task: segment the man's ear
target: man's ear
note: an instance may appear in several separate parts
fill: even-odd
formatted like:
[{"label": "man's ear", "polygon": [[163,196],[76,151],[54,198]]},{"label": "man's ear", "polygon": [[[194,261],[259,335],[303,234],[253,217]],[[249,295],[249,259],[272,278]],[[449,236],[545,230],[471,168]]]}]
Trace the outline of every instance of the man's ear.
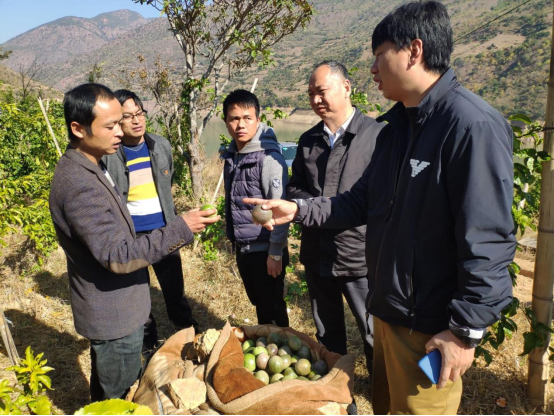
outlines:
[{"label": "man's ear", "polygon": [[420,62],[423,62],[423,42],[419,39],[415,39],[411,42],[410,49],[410,53],[409,64],[412,66]]},{"label": "man's ear", "polygon": [[83,139],[84,137],[85,128],[77,122],[75,121],[74,121],[70,123],[71,130],[74,136],[80,139]]},{"label": "man's ear", "polygon": [[344,82],[345,89],[346,93],[346,98],[349,98],[352,92],[352,87],[349,80],[347,78]]}]

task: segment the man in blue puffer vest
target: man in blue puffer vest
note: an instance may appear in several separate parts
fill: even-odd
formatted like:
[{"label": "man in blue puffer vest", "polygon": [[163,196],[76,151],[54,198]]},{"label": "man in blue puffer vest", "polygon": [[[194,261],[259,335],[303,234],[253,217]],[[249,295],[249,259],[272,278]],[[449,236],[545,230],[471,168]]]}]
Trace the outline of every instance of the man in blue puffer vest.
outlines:
[{"label": "man in blue puffer vest", "polygon": [[235,90],[228,95],[223,104],[223,110],[226,126],[233,140],[223,157],[225,161],[224,173],[227,238],[235,245],[237,265],[249,299],[256,308],[258,324],[272,324],[282,327],[289,326],[286,304],[283,298],[285,270],[289,262],[287,243],[288,224],[278,226],[271,232],[252,222],[251,205],[242,203],[244,197],[269,198],[286,198],[285,190],[288,180],[288,171],[273,129],[260,122],[260,106],[256,96],[245,90]]}]

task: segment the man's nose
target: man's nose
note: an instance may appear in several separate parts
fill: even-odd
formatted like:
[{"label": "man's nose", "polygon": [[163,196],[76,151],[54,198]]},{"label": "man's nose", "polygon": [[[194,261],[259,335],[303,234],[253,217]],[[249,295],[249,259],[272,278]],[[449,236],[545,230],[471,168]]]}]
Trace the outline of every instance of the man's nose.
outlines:
[{"label": "man's nose", "polygon": [[315,95],[314,94],[313,99],[314,104],[318,104],[322,102],[322,99],[320,95]]},{"label": "man's nose", "polygon": [[120,124],[117,124],[114,129],[115,131],[114,136],[119,138],[123,137],[123,133]]},{"label": "man's nose", "polygon": [[378,73],[376,72],[378,72],[376,59],[375,59],[370,69],[370,72],[374,75]]},{"label": "man's nose", "polygon": [[238,121],[238,127],[240,128],[244,127],[245,123],[244,120],[240,119]]}]

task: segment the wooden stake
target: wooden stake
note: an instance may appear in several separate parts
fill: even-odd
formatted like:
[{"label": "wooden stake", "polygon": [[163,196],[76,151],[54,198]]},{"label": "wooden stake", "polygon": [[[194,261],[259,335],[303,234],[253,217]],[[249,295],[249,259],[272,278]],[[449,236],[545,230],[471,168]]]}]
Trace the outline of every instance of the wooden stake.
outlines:
[{"label": "wooden stake", "polygon": [[[532,309],[538,321],[549,327],[551,326],[554,277],[554,160],[542,163],[542,174],[540,208],[536,258],[533,286]],[[549,351],[550,335],[548,333],[544,348],[535,348],[529,355],[528,388],[528,397],[539,405],[545,408],[548,402],[547,391],[547,385],[549,381]],[[550,75],[549,79],[546,112],[544,150],[554,156],[554,94],[554,33],[553,31],[551,47]]]},{"label": "wooden stake", "polygon": [[9,358],[12,365],[16,365],[19,364],[20,358],[16,349],[15,344],[13,339],[6,319],[2,308],[0,306],[0,331],[3,342],[6,349],[8,353]]},{"label": "wooden stake", "polygon": [[48,130],[53,140],[59,156],[60,158],[62,155],[62,153],[58,144],[58,142],[55,136],[52,128],[50,123],[45,109],[42,100],[40,96],[39,95],[38,100],[39,104],[44,117],[47,124]]}]

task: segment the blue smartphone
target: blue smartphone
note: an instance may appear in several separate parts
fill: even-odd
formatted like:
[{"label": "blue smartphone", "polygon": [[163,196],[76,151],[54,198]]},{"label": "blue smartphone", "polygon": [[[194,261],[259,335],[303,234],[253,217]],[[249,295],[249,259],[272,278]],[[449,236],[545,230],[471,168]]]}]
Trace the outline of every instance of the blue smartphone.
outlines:
[{"label": "blue smartphone", "polygon": [[442,365],[442,357],[440,352],[437,348],[428,354],[423,357],[418,363],[418,365],[431,381],[434,385],[438,384],[439,379]]}]

